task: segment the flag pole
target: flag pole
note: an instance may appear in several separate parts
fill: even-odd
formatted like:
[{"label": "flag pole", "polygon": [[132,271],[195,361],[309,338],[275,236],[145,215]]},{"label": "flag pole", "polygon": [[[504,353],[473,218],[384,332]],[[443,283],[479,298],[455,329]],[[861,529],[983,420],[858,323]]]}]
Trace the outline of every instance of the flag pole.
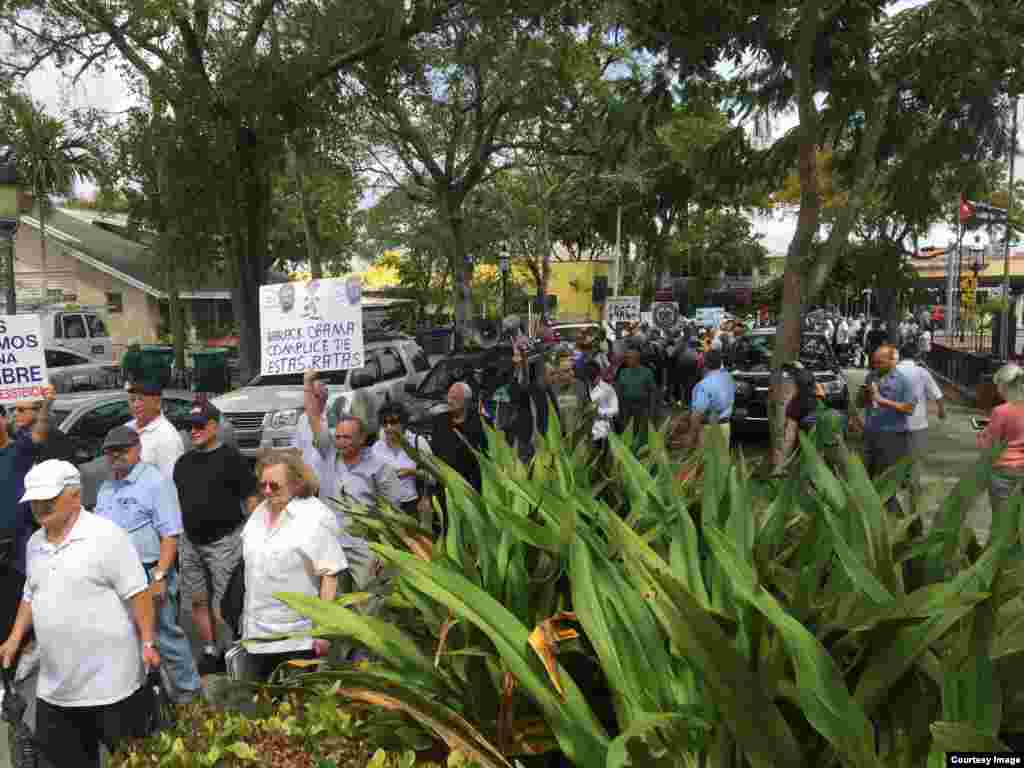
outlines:
[{"label": "flag pole", "polygon": [[1005,231],[1004,254],[1003,296],[1004,301],[1002,314],[1000,355],[1002,360],[1008,361],[1016,351],[1010,349],[1009,319],[1010,305],[1010,254],[1011,224],[1014,196],[1015,170],[1015,158],[1017,150],[1018,111],[1019,103],[1018,98],[1014,98],[1013,105],[1013,113],[1011,134],[1011,148],[1009,162],[1009,184],[1007,208],[1007,222]]}]

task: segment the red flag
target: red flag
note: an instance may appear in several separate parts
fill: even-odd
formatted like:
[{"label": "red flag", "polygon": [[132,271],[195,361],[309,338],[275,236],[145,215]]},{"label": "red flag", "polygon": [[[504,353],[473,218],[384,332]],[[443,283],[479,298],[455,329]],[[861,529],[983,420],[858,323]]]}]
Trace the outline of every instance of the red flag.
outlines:
[{"label": "red flag", "polygon": [[969,201],[962,197],[961,200],[959,210],[959,219],[961,224],[965,223],[971,219],[975,215],[976,209]]}]

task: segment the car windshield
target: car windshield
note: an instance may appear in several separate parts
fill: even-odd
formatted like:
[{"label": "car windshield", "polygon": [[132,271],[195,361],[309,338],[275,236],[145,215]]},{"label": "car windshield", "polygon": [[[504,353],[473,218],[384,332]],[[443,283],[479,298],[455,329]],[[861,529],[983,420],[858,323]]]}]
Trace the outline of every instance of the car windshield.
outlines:
[{"label": "car windshield", "polygon": [[[257,376],[250,381],[247,386],[303,386],[303,373],[295,374],[263,375]],[[321,372],[318,376],[329,385],[342,385],[347,381],[348,370]]]},{"label": "car windshield", "polygon": [[[740,368],[770,368],[772,355],[777,337],[772,334],[756,334],[743,337],[737,340],[732,355],[735,365]],[[826,340],[819,336],[803,336],[801,346],[800,361],[806,366],[817,369],[831,368],[832,364],[832,357]]]},{"label": "car windshield", "polygon": [[50,409],[49,416],[49,421],[59,427],[70,414],[70,410],[64,410],[53,408]]},{"label": "car windshield", "polygon": [[474,367],[467,361],[445,360],[437,363],[426,376],[421,383],[417,391],[417,395],[427,398],[436,399],[444,399],[451,385],[458,381],[465,381],[473,387],[475,382]]}]

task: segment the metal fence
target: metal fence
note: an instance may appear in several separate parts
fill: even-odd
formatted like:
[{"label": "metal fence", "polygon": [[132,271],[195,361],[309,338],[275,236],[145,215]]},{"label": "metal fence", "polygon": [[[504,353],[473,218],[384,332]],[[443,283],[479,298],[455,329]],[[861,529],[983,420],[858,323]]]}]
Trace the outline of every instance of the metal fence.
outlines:
[{"label": "metal fence", "polygon": [[973,400],[977,399],[979,387],[991,382],[992,375],[1001,366],[1003,362],[987,354],[974,352],[969,350],[952,348],[941,344],[933,344],[926,361],[929,368],[948,383],[954,386],[965,396]]}]

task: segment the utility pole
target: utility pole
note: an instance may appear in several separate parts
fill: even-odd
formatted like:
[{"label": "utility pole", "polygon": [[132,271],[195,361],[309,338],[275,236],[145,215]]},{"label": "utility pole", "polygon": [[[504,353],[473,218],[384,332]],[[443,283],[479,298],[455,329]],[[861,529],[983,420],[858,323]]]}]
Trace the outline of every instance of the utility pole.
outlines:
[{"label": "utility pole", "polygon": [[1002,314],[1000,355],[1002,360],[1009,360],[1011,355],[1017,350],[1009,348],[1010,279],[1010,246],[1012,227],[1012,216],[1014,197],[1015,169],[1015,158],[1017,150],[1018,113],[1019,101],[1016,97],[1013,103],[1013,111],[1011,135],[1011,149],[1009,163],[1009,184],[1007,210],[1007,222],[1005,230],[1004,253],[1003,296],[1004,305]]},{"label": "utility pole", "polygon": [[621,240],[622,238],[622,213],[623,209],[621,203],[617,207],[616,238],[616,258],[615,279],[613,289],[613,295],[617,297],[619,294],[621,278],[622,260]]}]

